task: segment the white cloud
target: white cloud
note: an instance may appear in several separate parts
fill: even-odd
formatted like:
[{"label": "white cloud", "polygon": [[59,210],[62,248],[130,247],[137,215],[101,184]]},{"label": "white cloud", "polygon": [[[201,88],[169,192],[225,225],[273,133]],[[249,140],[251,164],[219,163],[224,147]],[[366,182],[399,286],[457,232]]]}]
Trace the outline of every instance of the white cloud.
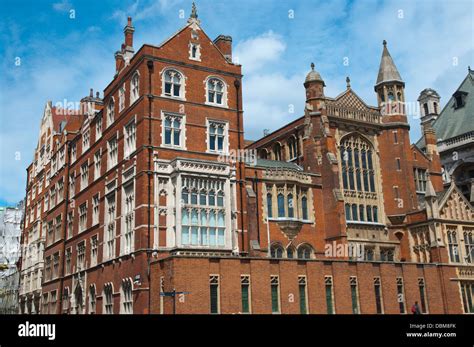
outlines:
[{"label": "white cloud", "polygon": [[281,36],[276,34],[272,30],[265,33],[238,43],[235,48],[233,56],[235,61],[242,65],[244,74],[253,72],[260,69],[269,63],[277,61],[285,50],[286,49],[286,45]]},{"label": "white cloud", "polygon": [[61,2],[53,3],[53,5],[52,6],[55,11],[61,12],[65,12],[69,11],[72,7],[72,4],[68,1],[70,0],[62,0]]},{"label": "white cloud", "polygon": [[155,0],[148,2],[140,2],[140,0],[136,0],[124,10],[117,10],[112,13],[112,18],[118,20],[122,23],[125,22],[127,17],[130,16],[132,17],[134,22],[141,21],[150,18],[156,17],[164,11],[168,9],[172,6],[178,2],[175,0]]},{"label": "white cloud", "polygon": [[245,137],[249,139],[257,139],[262,137],[264,129],[272,131],[302,115],[298,113],[304,103],[303,75],[285,76],[278,68],[286,48],[286,44],[281,35],[269,31],[237,43],[233,56],[242,66],[244,77],[243,99],[244,111]]}]

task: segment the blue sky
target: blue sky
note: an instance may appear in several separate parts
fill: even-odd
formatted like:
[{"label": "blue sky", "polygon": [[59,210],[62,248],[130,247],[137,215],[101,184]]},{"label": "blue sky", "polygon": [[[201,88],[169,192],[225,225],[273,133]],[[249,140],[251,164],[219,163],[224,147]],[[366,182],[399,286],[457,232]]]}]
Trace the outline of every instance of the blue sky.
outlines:
[{"label": "blue sky", "polygon": [[[376,104],[373,87],[377,74],[384,38],[406,85],[406,100],[415,103],[422,88],[430,87],[437,90],[444,105],[466,75],[468,65],[474,66],[474,12],[472,0],[439,1],[435,0],[380,1],[362,0],[272,0],[198,0],[196,4],[203,28],[211,38],[224,34],[233,36],[233,56],[243,65],[244,81],[243,85],[246,138],[255,139],[262,135],[264,129],[273,130],[302,115],[304,106],[304,78],[313,61],[326,83],[326,95],[334,97],[345,90],[345,78],[350,75],[352,88],[369,104]],[[159,44],[185,24],[191,8],[191,1],[170,0],[80,1],[75,0],[37,1],[6,0],[2,2],[2,20],[0,24],[0,104],[0,205],[13,204],[23,198],[26,176],[25,169],[31,161],[37,140],[42,112],[47,99],[57,103],[65,99],[76,102],[88,94],[89,88],[101,91],[112,79],[114,72],[114,52],[120,48],[127,15],[131,15],[136,29],[134,45],[136,50],[144,43]],[[412,143],[418,139],[420,132],[418,118],[410,117]],[[72,9],[76,18],[70,18]]]}]

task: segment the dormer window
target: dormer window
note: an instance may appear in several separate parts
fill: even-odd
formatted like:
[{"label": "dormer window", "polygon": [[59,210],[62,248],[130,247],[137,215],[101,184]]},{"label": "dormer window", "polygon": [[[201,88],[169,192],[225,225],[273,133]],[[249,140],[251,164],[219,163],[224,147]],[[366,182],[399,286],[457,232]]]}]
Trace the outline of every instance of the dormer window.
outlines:
[{"label": "dormer window", "polygon": [[207,89],[207,103],[213,105],[223,106],[227,106],[226,86],[224,82],[217,78],[209,78],[206,85]]},{"label": "dormer window", "polygon": [[163,95],[165,96],[183,98],[184,96],[184,88],[182,87],[183,81],[183,77],[181,73],[175,70],[170,69],[163,72]]},{"label": "dormer window", "polygon": [[454,104],[454,108],[456,109],[464,107],[465,103],[465,98],[467,94],[467,93],[462,91],[458,91],[454,93],[453,96],[455,100]]},{"label": "dormer window", "polygon": [[200,44],[194,43],[190,43],[189,46],[189,59],[199,61],[201,61]]}]

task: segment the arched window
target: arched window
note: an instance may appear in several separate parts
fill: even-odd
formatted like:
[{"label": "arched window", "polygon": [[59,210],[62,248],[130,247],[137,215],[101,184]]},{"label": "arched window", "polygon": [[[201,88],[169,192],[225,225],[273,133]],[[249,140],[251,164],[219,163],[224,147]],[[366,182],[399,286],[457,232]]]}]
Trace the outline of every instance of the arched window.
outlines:
[{"label": "arched window", "polygon": [[294,218],[294,203],[293,194],[288,194],[287,198],[288,208],[288,217],[290,218]]},{"label": "arched window", "polygon": [[287,251],[287,258],[292,259],[293,259],[295,254],[295,250],[294,247],[290,246],[288,246]]},{"label": "arched window", "polygon": [[301,200],[302,216],[303,220],[308,220],[308,214],[307,197],[305,196],[303,196]]},{"label": "arched window", "polygon": [[359,220],[361,221],[365,221],[365,213],[364,215],[365,210],[364,205],[359,205]]},{"label": "arched window", "polygon": [[302,245],[298,247],[298,251],[297,253],[298,259],[311,259],[312,255],[312,248],[308,245]]},{"label": "arched window", "polygon": [[215,105],[219,105],[224,106],[226,103],[226,94],[225,96],[226,91],[226,87],[225,83],[221,80],[217,78],[209,78],[207,82],[207,103]]},{"label": "arched window", "polygon": [[88,309],[88,313],[91,314],[95,314],[96,312],[96,290],[95,285],[91,284],[89,287]]},{"label": "arched window", "polygon": [[343,187],[344,189],[348,189],[348,176],[347,157],[347,152],[344,147],[341,146],[340,150],[340,154],[342,169]]},{"label": "arched window", "polygon": [[74,295],[75,304],[74,311],[75,314],[83,314],[84,312],[84,304],[83,291],[81,285],[78,283],[75,290]]},{"label": "arched window", "polygon": [[181,137],[182,119],[180,116],[170,115],[165,115],[164,122],[164,144],[168,146],[179,147],[181,146]]},{"label": "arched window", "polygon": [[259,157],[262,159],[267,159],[268,157],[268,151],[265,149],[261,149],[259,152]]},{"label": "arched window", "polygon": [[268,193],[267,196],[267,214],[268,218],[272,218],[273,216],[272,199],[272,194]]},{"label": "arched window", "polygon": [[69,313],[70,304],[69,289],[67,286],[63,291],[63,305],[62,309],[65,314]]},{"label": "arched window", "polygon": [[357,221],[358,219],[358,209],[356,204],[352,204],[352,220]]},{"label": "arched window", "polygon": [[434,112],[436,114],[438,114],[438,105],[435,101],[433,104]]},{"label": "arched window", "polygon": [[104,305],[103,312],[105,314],[113,314],[113,287],[112,283],[107,283],[104,285],[103,294],[103,307]]},{"label": "arched window", "polygon": [[298,153],[297,140],[294,136],[291,136],[288,140],[289,159],[290,160],[296,159],[298,157]]},{"label": "arched window", "polygon": [[455,230],[451,230],[447,232],[448,244],[449,253],[450,261],[452,262],[456,262],[456,263],[460,262],[459,247],[457,235],[457,233]]},{"label": "arched window", "polygon": [[370,206],[366,206],[367,221],[370,222],[374,221],[372,219],[372,207]]},{"label": "arched window", "polygon": [[163,96],[179,97],[183,97],[184,93],[183,82],[183,77],[181,73],[177,71],[172,69],[164,70],[163,77]]},{"label": "arched window", "polygon": [[271,258],[283,258],[283,250],[284,250],[282,246],[278,244],[273,244],[271,247]]},{"label": "arched window", "polygon": [[217,195],[217,206],[219,207],[223,207],[224,205],[224,193],[221,191],[219,191]]},{"label": "arched window", "polygon": [[119,313],[126,314],[133,314],[133,297],[132,293],[133,289],[133,284],[131,278],[127,278],[122,280],[121,293],[121,312]]},{"label": "arched window", "polygon": [[424,110],[424,114],[425,116],[429,114],[428,105],[429,104],[425,103],[423,105]]},{"label": "arched window", "polygon": [[377,206],[373,206],[373,221],[377,223],[378,223],[378,210]]},{"label": "arched window", "polygon": [[273,147],[274,160],[280,161],[282,160],[281,149],[281,145],[279,143],[275,143]]},{"label": "arched window", "polygon": [[351,208],[350,204],[346,203],[345,206],[345,215],[347,221],[351,220]]},{"label": "arched window", "polygon": [[107,109],[107,126],[109,126],[114,122],[115,116],[115,101],[113,97],[111,97],[108,104]]},{"label": "arched window", "polygon": [[388,95],[389,102],[391,102],[395,101],[395,97],[393,93],[394,92],[389,92]]},{"label": "arched window", "polygon": [[284,197],[282,193],[281,193],[277,195],[278,209],[278,217],[280,218],[284,218],[285,216],[285,204]]},{"label": "arched window", "polygon": [[131,81],[130,94],[130,102],[131,104],[136,101],[139,97],[139,80],[140,76],[138,71],[136,71],[132,77]]}]

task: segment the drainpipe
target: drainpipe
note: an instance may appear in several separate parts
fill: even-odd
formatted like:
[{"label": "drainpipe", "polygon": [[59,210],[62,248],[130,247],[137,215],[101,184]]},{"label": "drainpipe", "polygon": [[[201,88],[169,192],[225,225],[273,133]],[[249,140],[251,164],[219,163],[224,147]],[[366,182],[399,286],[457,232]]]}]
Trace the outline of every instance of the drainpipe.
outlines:
[{"label": "drainpipe", "polygon": [[[244,227],[243,194],[243,186],[244,182],[243,179],[242,166],[242,162],[239,162],[239,176],[240,198],[240,206],[241,210],[240,212],[241,226],[242,230],[241,237],[242,251],[244,251],[245,247]],[[234,85],[236,89],[236,109],[237,107],[236,113],[237,117],[238,137],[238,147],[239,151],[242,147],[241,140],[241,135],[240,112],[240,100],[239,95],[241,83],[238,79],[234,79]]]},{"label": "drainpipe", "polygon": [[[67,226],[67,218],[69,202],[69,180],[70,158],[70,145],[71,141],[67,139],[66,143],[67,151],[66,159],[65,170],[64,188],[66,192],[65,199],[65,209],[64,207],[65,214],[63,220],[62,219],[63,238],[61,254],[61,260],[62,265],[60,271],[61,271],[60,278],[60,284],[58,293],[59,303],[59,308],[58,306],[57,311],[60,315],[62,311],[63,301],[63,294],[64,278],[65,256],[65,249]],[[54,269],[54,263],[53,266]],[[72,293],[72,287],[71,290]]]},{"label": "drainpipe", "polygon": [[255,177],[253,181],[254,185],[254,189],[256,196],[256,206],[257,226],[257,238],[260,245],[260,226],[259,221],[260,223],[259,206],[259,200],[258,185],[258,181],[257,170],[255,170],[254,173]]},{"label": "drainpipe", "polygon": [[152,124],[151,120],[152,114],[152,104],[153,100],[152,87],[153,63],[152,59],[147,61],[148,75],[148,127],[149,125],[148,134],[148,210],[147,218],[148,228],[147,263],[148,267],[147,273],[148,287],[148,314],[150,314],[151,306],[151,278],[150,269],[151,229],[151,190],[152,168],[152,132],[151,128]]}]

